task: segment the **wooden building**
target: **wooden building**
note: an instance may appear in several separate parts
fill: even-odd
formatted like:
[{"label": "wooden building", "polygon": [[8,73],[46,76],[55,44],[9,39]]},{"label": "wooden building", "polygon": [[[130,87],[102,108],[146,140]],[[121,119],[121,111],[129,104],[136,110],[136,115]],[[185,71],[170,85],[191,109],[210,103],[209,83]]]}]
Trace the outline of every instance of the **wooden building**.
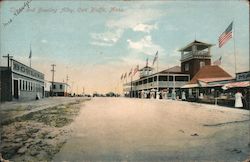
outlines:
[{"label": "wooden building", "polygon": [[146,66],[140,70],[140,79],[124,84],[123,89],[126,96],[134,97],[132,96],[138,97],[141,91],[148,91],[152,90],[157,92],[166,91],[170,94],[173,92],[175,92],[177,96],[180,96],[181,90],[180,88],[189,83],[189,82],[203,66],[211,65],[211,50],[212,44],[205,43],[200,41],[195,40],[184,47],[179,50],[181,53],[181,66],[175,66],[169,69],[164,70],[159,72],[153,73],[153,68]]},{"label": "wooden building", "polygon": [[211,65],[211,47],[214,45],[195,40],[179,50],[181,53],[181,72],[184,73],[189,74],[191,79],[192,78],[193,78],[196,73],[204,66],[209,65]]},{"label": "wooden building", "polygon": [[[181,87],[188,83],[190,79],[189,75],[187,74],[183,74],[181,71],[181,67],[179,66],[175,66],[171,68],[161,71],[157,73],[152,73],[153,68],[147,66],[141,69],[140,70],[140,78],[131,82],[124,84],[124,87],[123,92],[124,90],[126,96],[130,97],[145,98],[150,98],[149,93],[153,91],[153,92],[157,93],[158,92],[166,92],[170,94],[174,91],[178,93],[179,93]],[[142,92],[143,92],[147,93],[147,97],[142,97]],[[157,97],[155,93],[154,98]],[[148,70],[148,72],[144,71]]]},{"label": "wooden building", "polygon": [[51,89],[50,87],[51,91],[51,95],[54,96],[68,96],[68,89],[69,85],[67,83],[61,82],[51,82]]},{"label": "wooden building", "polygon": [[1,93],[0,101],[24,100],[34,100],[38,97],[39,98],[43,98],[44,96],[44,74],[24,64],[13,59],[10,59],[10,66],[8,67],[0,67],[0,95]]}]

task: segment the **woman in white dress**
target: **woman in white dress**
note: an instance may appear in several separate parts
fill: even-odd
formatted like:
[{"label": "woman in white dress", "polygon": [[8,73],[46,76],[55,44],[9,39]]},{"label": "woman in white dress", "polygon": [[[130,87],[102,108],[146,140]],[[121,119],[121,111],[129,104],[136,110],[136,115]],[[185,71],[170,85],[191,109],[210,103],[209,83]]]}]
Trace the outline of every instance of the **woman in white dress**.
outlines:
[{"label": "woman in white dress", "polygon": [[235,107],[240,108],[238,107],[243,107],[242,98],[243,97],[241,93],[238,91],[235,95]]},{"label": "woman in white dress", "polygon": [[182,100],[185,101],[186,101],[186,95],[184,90],[182,93]]}]

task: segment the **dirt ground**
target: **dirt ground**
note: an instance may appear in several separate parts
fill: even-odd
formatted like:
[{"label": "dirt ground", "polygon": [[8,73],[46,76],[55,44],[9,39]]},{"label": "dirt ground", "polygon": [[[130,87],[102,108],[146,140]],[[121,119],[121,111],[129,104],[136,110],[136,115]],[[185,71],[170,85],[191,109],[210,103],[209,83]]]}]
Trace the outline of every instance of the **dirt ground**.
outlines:
[{"label": "dirt ground", "polygon": [[0,152],[3,158],[12,161],[22,162],[35,161],[51,161],[53,157],[60,149],[66,141],[68,136],[71,131],[67,126],[73,121],[75,117],[79,112],[84,103],[85,99],[79,98],[55,98],[57,97],[38,101],[25,102],[17,103],[13,102],[3,104],[1,108],[1,115],[6,115],[4,119],[5,120],[1,120],[0,131],[1,138]]},{"label": "dirt ground", "polygon": [[72,134],[60,151],[53,159],[53,161],[135,161],[230,161],[244,161],[250,156],[250,147],[248,147],[250,126],[249,121],[249,111],[222,107],[218,106],[168,100],[131,99],[125,98],[94,98],[83,107],[79,115],[76,119],[70,126],[72,130]]}]

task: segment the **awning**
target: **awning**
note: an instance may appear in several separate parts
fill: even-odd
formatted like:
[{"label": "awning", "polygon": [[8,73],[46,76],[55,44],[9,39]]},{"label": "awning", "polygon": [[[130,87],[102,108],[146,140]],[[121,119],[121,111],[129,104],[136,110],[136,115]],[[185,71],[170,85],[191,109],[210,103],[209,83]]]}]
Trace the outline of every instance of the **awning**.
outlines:
[{"label": "awning", "polygon": [[225,84],[222,88],[222,89],[226,90],[227,89],[234,88],[239,87],[237,88],[242,87],[249,87],[250,85],[250,81],[245,81],[241,82],[234,82]]},{"label": "awning", "polygon": [[192,88],[199,87],[199,85],[197,84],[187,84],[181,87],[182,88]]}]

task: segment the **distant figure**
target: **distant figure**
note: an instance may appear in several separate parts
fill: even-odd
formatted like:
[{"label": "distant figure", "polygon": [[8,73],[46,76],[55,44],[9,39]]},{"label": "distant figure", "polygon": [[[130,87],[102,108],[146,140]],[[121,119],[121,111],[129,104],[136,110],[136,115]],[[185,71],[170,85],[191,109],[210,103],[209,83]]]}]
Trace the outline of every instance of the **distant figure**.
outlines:
[{"label": "distant figure", "polygon": [[156,94],[156,99],[160,99],[160,92],[157,91]]},{"label": "distant figure", "polygon": [[202,99],[204,98],[203,93],[200,93],[200,94],[199,98]]},{"label": "distant figure", "polygon": [[176,92],[174,90],[172,93],[172,100],[176,100]]},{"label": "distant figure", "polygon": [[144,94],[144,98],[146,98],[147,100],[148,96],[148,91],[145,91]]},{"label": "distant figure", "polygon": [[186,101],[186,95],[184,90],[182,93],[182,101]]},{"label": "distant figure", "polygon": [[243,97],[241,93],[238,91],[235,95],[235,107],[240,108],[238,107],[243,107],[242,98]]},{"label": "distant figure", "polygon": [[36,100],[39,100],[40,98],[39,93],[37,93],[36,96]]},{"label": "distant figure", "polygon": [[150,92],[150,99],[154,99],[155,97],[155,92]]}]

